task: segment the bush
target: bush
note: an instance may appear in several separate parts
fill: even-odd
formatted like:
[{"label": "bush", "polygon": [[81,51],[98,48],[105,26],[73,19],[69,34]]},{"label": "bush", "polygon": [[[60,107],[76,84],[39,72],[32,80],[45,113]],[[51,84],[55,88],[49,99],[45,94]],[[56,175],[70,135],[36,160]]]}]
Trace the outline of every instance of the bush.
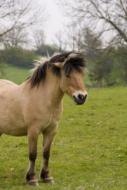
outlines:
[{"label": "bush", "polygon": [[111,48],[100,52],[100,53],[94,60],[90,58],[89,57],[88,62],[89,76],[91,81],[94,86],[107,86],[118,85],[122,85],[127,84],[127,48],[125,47],[120,47],[116,49],[115,48]]},{"label": "bush", "polygon": [[27,50],[24,50],[20,48],[8,48],[10,49],[1,50],[0,55],[0,61],[4,63],[11,64],[19,67],[26,68],[32,68],[33,66],[33,61],[37,58],[36,54],[31,51]]},{"label": "bush", "polygon": [[54,45],[50,46],[52,45],[42,44],[41,46],[37,48],[36,53],[39,55],[43,56],[47,56],[47,55],[51,56],[55,53],[59,51],[57,47]]}]

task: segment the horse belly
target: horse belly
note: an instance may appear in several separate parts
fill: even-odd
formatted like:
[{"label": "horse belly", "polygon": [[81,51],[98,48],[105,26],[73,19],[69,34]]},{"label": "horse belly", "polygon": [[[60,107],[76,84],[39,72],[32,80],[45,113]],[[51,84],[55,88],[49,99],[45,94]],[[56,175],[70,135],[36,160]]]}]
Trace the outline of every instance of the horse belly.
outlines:
[{"label": "horse belly", "polygon": [[9,129],[5,128],[7,129],[3,131],[4,132],[0,134],[4,134],[14,136],[26,136],[27,134],[27,129],[25,128],[21,128],[17,127],[19,128],[11,128],[11,131],[9,127]]},{"label": "horse belly", "polygon": [[27,127],[25,125],[23,116],[22,111],[20,105],[16,102],[16,98],[14,99],[10,99],[7,95],[5,96],[0,93],[0,134],[8,134],[16,136],[20,136],[28,134],[27,133]]},{"label": "horse belly", "polygon": [[15,119],[11,117],[12,118],[8,117],[1,117],[0,115],[0,134],[4,134],[16,136],[22,136],[27,135],[27,128],[24,124],[24,122],[20,119],[22,118],[19,118]]}]

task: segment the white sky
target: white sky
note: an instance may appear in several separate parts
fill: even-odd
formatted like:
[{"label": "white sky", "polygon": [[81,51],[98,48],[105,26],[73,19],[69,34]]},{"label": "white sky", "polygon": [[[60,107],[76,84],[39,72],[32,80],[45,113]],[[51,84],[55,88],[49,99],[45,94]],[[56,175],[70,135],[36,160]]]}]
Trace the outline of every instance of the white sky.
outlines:
[{"label": "white sky", "polygon": [[65,22],[65,18],[63,13],[62,12],[62,11],[58,5],[58,3],[57,5],[58,0],[35,0],[38,1],[41,6],[44,7],[42,6],[46,7],[46,11],[45,12],[47,19],[45,22],[44,27],[44,31],[46,36],[46,40],[48,43],[52,43],[55,39],[55,35],[63,30],[63,26]]},{"label": "white sky", "polygon": [[[44,6],[46,10],[45,11],[45,15],[46,17],[43,30],[44,30],[45,35],[46,39],[45,39],[47,43],[51,44],[57,40],[56,37],[57,33],[59,35],[63,34],[63,40],[66,35],[65,28],[64,26],[68,24],[66,23],[69,23],[69,19],[66,18],[64,14],[61,7],[58,5],[58,1],[60,4],[60,0],[32,0],[39,3],[38,4],[42,7],[43,10]],[[72,32],[71,30],[70,32]]]},{"label": "white sky", "polygon": [[[65,18],[64,12],[63,12],[61,7],[58,5],[58,1],[60,4],[60,0],[34,0],[34,1],[39,3],[40,5],[41,6],[46,8],[45,15],[46,13],[46,19],[47,19],[44,24],[44,31],[46,38],[46,42],[50,44],[51,44],[56,41],[55,36],[55,35],[59,33],[64,35],[65,37],[65,27],[63,27],[69,23],[69,18],[68,20],[66,16]],[[106,40],[105,43],[109,41],[110,39],[107,38],[111,38],[111,33],[107,34],[107,35],[105,39]],[[99,27],[101,27],[100,25]]]}]

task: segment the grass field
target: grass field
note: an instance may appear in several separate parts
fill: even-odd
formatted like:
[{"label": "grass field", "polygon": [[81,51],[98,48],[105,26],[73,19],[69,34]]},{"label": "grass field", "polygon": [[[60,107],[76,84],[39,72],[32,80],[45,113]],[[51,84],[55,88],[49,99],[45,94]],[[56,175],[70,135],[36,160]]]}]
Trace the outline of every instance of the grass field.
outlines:
[{"label": "grass field", "polygon": [[27,77],[27,76],[31,75],[30,74],[29,70],[22,68],[18,69],[20,68],[10,65],[12,66],[4,64],[3,67],[3,74],[0,78],[5,78],[12,81],[17,83],[19,84],[24,81]]},{"label": "grass field", "polygon": [[[64,99],[64,111],[63,116],[61,119],[60,126],[52,149],[52,153],[50,163],[51,173],[54,177],[55,181],[54,185],[41,184],[34,189],[41,190],[39,189],[46,190],[127,190],[127,102],[127,87],[116,87],[118,88],[92,89],[89,90],[89,97],[87,103],[82,106],[76,106],[70,98],[66,97]],[[25,175],[28,163],[27,148],[27,137],[11,137],[3,135],[0,139],[0,190],[29,190],[35,188],[25,185]],[[39,141],[37,167],[37,177],[39,174],[41,163],[41,145],[42,141],[40,137]],[[18,69],[15,74],[15,78],[9,76],[8,78],[20,82],[26,73],[22,75],[19,81]]]}]

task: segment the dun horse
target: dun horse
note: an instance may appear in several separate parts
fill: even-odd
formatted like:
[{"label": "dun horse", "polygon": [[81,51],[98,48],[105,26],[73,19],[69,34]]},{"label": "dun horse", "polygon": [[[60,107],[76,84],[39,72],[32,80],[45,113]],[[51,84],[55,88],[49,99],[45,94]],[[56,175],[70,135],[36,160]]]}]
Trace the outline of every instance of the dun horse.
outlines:
[{"label": "dun horse", "polygon": [[87,95],[83,82],[84,76],[84,69],[85,65],[84,61],[82,57],[79,53],[71,52],[69,53],[65,53],[53,56],[45,62],[40,63],[40,64],[34,71],[31,77],[30,77],[23,83],[19,85],[7,80],[0,80],[0,135],[5,134],[16,136],[28,136],[29,158],[29,167],[26,175],[26,179],[27,183],[33,185],[37,185],[37,180],[35,176],[35,162],[37,155],[37,143],[39,134],[43,134],[43,167],[41,170],[40,178],[41,178],[43,182],[52,182],[53,179],[49,175],[48,163],[50,154],[50,149],[52,142],[57,130],[59,118],[62,111],[62,98],[65,93],[72,97],[74,101],[78,104],[82,104],[85,102]]}]

